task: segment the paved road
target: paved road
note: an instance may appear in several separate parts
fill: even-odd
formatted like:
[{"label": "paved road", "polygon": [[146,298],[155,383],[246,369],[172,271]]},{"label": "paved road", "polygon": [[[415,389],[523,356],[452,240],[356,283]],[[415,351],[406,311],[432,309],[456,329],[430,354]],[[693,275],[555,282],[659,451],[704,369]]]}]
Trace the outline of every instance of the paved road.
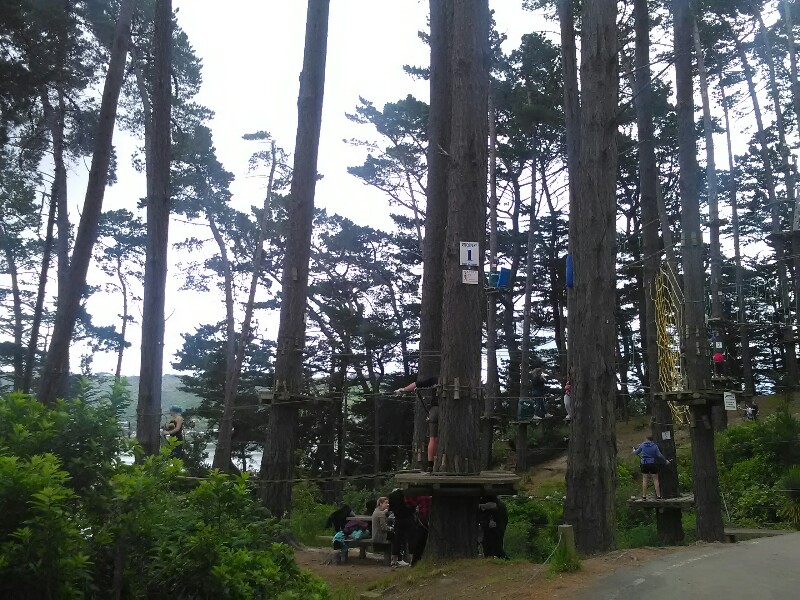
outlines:
[{"label": "paved road", "polygon": [[578,597],[582,600],[736,600],[740,599],[757,600],[800,598],[800,532],[786,535],[752,540],[735,544],[714,544],[686,552],[670,555],[661,560],[649,562],[637,567],[619,571],[600,580]]}]

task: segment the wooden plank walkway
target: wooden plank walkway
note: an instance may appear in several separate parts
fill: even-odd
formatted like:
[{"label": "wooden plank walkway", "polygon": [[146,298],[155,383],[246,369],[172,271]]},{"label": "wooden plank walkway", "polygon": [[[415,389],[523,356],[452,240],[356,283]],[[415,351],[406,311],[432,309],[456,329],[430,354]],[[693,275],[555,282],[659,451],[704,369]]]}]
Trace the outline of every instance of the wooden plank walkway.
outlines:
[{"label": "wooden plank walkway", "polygon": [[643,499],[637,496],[632,497],[628,500],[628,504],[632,507],[645,508],[670,508],[687,509],[694,505],[694,498],[693,494],[687,494],[674,498],[669,498],[657,499],[654,497],[650,497]]}]

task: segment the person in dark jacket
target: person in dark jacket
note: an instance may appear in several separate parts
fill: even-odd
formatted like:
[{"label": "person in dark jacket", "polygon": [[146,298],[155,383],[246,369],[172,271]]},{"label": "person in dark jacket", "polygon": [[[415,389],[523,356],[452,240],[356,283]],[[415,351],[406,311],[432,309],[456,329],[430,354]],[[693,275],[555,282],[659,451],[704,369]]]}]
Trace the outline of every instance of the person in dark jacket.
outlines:
[{"label": "person in dark jacket", "polygon": [[335,532],[342,531],[347,523],[347,517],[354,516],[354,513],[349,505],[342,505],[341,507],[329,515],[325,525],[326,528],[332,527]]},{"label": "person in dark jacket", "polygon": [[653,441],[652,435],[648,435],[645,441],[637,447],[633,447],[633,453],[640,456],[640,468],[643,476],[642,483],[642,499],[646,499],[648,484],[648,476],[652,476],[657,499],[661,499],[659,476],[658,474],[660,465],[668,462],[663,455],[656,444]]},{"label": "person in dark jacket", "polygon": [[481,535],[481,542],[484,558],[495,557],[503,559],[509,559],[504,550],[504,537],[508,522],[508,513],[506,505],[496,496],[480,497],[478,506],[479,510],[478,516]]},{"label": "person in dark jacket", "polygon": [[547,392],[546,385],[546,381],[541,368],[536,368],[533,372],[531,383],[535,417],[542,418],[553,416],[546,412],[545,399]]},{"label": "person in dark jacket", "polygon": [[396,488],[388,495],[389,507],[389,512],[393,514],[394,522],[391,555],[391,564],[392,568],[411,566],[413,558],[410,551],[414,529],[414,521],[415,507],[406,504],[402,489]]}]

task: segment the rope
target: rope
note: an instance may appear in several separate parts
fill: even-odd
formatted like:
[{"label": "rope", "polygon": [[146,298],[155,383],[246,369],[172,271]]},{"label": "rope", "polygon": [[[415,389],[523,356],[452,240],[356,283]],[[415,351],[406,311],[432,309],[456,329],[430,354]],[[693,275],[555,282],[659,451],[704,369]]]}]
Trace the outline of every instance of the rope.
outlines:
[{"label": "rope", "polygon": [[[681,333],[683,329],[683,295],[674,272],[668,263],[663,263],[656,276],[652,296],[654,304],[657,333],[659,380],[662,391],[675,391],[684,389],[685,383],[681,359]],[[689,422],[689,408],[668,402],[675,423],[685,424]]]}]

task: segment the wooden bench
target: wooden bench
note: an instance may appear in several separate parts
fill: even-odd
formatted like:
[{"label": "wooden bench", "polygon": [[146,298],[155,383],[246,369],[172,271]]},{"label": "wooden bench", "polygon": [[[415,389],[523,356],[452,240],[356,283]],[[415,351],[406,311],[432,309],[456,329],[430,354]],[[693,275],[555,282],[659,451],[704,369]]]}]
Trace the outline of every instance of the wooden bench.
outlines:
[{"label": "wooden bench", "polygon": [[[359,559],[366,559],[367,548],[371,548],[372,552],[378,554],[382,554],[386,564],[390,564],[391,560],[391,542],[373,542],[372,538],[362,538],[358,539],[345,539],[348,549],[359,548]],[[332,544],[332,536],[318,536],[318,540]]]}]

